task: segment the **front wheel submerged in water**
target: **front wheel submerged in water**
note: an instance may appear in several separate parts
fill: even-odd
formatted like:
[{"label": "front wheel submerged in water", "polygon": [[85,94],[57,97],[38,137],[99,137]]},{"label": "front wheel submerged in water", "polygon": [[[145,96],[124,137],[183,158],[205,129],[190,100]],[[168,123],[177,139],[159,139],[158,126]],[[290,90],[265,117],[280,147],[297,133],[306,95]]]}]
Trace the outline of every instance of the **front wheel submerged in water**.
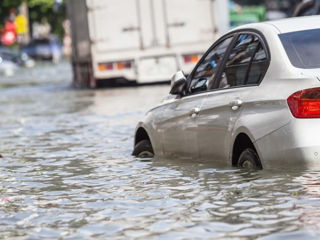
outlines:
[{"label": "front wheel submerged in water", "polygon": [[135,145],[132,155],[141,158],[152,158],[154,156],[154,152],[151,144],[149,140],[142,140]]},{"label": "front wheel submerged in water", "polygon": [[255,150],[254,150],[251,148],[246,148],[240,155],[238,161],[238,167],[253,170],[261,170],[262,168],[262,166],[258,155]]}]

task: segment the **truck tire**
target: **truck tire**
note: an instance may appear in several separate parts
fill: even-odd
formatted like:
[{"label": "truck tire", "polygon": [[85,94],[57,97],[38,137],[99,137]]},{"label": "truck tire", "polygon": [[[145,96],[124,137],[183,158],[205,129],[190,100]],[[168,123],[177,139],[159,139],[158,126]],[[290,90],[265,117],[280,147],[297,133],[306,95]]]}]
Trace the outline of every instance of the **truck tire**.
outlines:
[{"label": "truck tire", "polygon": [[141,158],[152,158],[154,155],[153,149],[151,144],[149,140],[142,140],[135,145],[132,155]]},{"label": "truck tire", "polygon": [[258,155],[255,150],[254,150],[251,148],[246,148],[240,155],[238,161],[238,167],[253,170],[261,170],[262,168],[262,166]]}]

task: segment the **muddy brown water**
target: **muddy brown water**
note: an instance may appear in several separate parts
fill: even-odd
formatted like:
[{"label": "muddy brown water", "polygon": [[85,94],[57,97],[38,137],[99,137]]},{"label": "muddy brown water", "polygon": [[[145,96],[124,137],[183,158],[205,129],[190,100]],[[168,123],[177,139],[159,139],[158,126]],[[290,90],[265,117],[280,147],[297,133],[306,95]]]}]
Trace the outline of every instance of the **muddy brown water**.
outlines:
[{"label": "muddy brown water", "polygon": [[320,171],[289,172],[284,170],[270,171],[248,172],[225,166],[219,167],[212,163],[183,162],[176,160],[155,159],[142,161],[131,156],[134,127],[148,109],[157,104],[167,94],[169,86],[157,86],[96,90],[75,90],[70,87],[71,71],[67,62],[56,66],[41,65],[33,69],[23,70],[9,78],[0,77],[0,153],[3,157],[0,161],[0,239],[258,239],[320,239]]}]

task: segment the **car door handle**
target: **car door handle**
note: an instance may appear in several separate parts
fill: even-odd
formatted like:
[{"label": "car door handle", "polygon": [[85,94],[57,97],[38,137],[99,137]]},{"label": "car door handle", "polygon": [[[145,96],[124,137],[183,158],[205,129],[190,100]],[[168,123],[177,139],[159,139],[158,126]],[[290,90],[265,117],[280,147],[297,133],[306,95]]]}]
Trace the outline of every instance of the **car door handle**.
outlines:
[{"label": "car door handle", "polygon": [[200,112],[200,108],[197,107],[195,108],[191,111],[191,117],[194,118],[198,116]]},{"label": "car door handle", "polygon": [[236,99],[232,101],[231,100],[230,105],[233,111],[234,110],[235,111],[239,109],[239,107],[241,107],[243,103],[243,101],[239,99]]}]

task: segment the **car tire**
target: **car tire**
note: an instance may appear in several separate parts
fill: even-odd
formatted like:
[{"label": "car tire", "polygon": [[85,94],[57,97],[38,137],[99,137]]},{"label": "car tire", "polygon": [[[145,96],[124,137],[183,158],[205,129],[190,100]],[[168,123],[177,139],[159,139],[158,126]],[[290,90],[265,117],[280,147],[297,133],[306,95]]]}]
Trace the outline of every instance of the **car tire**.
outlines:
[{"label": "car tire", "polygon": [[258,155],[256,151],[251,148],[246,148],[240,155],[238,161],[238,167],[247,169],[252,170],[261,170],[262,168],[262,166]]},{"label": "car tire", "polygon": [[132,155],[141,158],[152,158],[154,155],[153,149],[151,144],[149,140],[142,140],[135,145]]}]

